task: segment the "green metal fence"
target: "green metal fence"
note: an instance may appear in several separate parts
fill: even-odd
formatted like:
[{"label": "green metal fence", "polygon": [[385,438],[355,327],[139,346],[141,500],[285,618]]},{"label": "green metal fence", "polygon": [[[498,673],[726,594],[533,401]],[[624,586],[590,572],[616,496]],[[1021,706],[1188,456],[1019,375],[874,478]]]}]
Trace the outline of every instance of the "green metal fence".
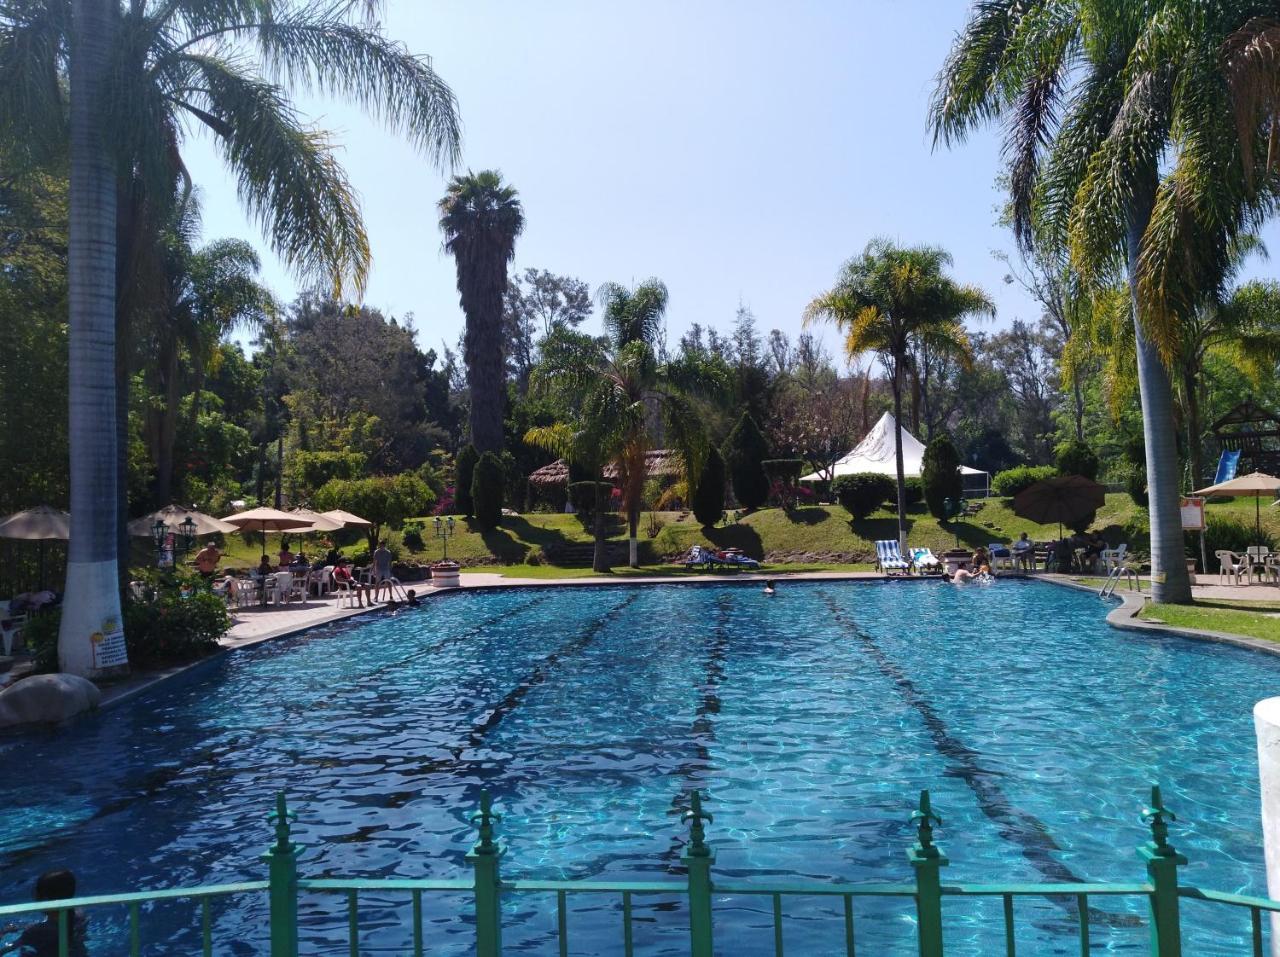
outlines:
[{"label": "green metal fence", "polygon": [[161,901],[190,900],[198,906],[201,954],[212,957],[214,940],[211,906],[215,900],[242,895],[268,896],[270,957],[297,957],[299,950],[299,896],[305,892],[345,897],[349,954],[358,957],[361,894],[404,894],[412,907],[412,955],[427,955],[422,903],[427,895],[470,895],[474,904],[475,952],[479,957],[498,957],[502,952],[502,900],[513,895],[542,895],[555,898],[557,953],[567,957],[570,944],[569,895],[609,895],[621,901],[617,943],[606,951],[631,956],[635,949],[633,907],[637,898],[679,896],[687,907],[690,957],[711,957],[716,947],[713,898],[737,896],[766,897],[772,902],[773,953],[782,957],[786,946],[784,900],[800,897],[824,899],[843,911],[844,952],[850,957],[858,953],[855,916],[858,902],[873,898],[899,898],[915,911],[919,957],[944,957],[943,908],[947,898],[1000,898],[1003,905],[1004,955],[1016,957],[1019,900],[1068,898],[1074,902],[1080,955],[1090,954],[1090,900],[1097,898],[1146,899],[1152,957],[1182,957],[1180,907],[1183,900],[1241,909],[1249,914],[1252,957],[1264,957],[1264,914],[1280,911],[1280,901],[1180,886],[1177,869],[1188,862],[1168,841],[1169,823],[1175,816],[1163,806],[1159,788],[1153,786],[1149,805],[1141,810],[1152,836],[1137,852],[1145,864],[1146,880],[1134,883],[950,884],[941,881],[948,859],[934,840],[933,829],[941,823],[924,790],[910,819],[917,838],[906,854],[914,879],[900,884],[799,883],[779,884],[721,882],[712,876],[716,853],[706,842],[706,824],[713,822],[696,790],[683,820],[690,826],[683,861],[688,879],[651,882],[507,881],[500,874],[505,848],[496,837],[497,816],[486,791],[472,820],[479,834],[468,856],[471,876],[456,880],[308,880],[298,876],[299,847],[290,840],[293,815],[281,793],[271,820],[276,840],[265,856],[269,879],[263,881],[80,898],[63,901],[0,906],[0,922],[46,912],[57,914],[60,957],[71,957],[70,912],[123,906],[128,912],[129,955],[139,957],[143,950],[142,908]]}]

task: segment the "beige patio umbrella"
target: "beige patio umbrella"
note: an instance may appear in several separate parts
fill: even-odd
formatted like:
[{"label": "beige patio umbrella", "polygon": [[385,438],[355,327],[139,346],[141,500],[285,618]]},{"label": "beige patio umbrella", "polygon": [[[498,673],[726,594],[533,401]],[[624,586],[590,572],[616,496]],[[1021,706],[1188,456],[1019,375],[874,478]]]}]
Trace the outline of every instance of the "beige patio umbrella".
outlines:
[{"label": "beige patio umbrella", "polygon": [[39,578],[41,591],[45,589],[45,542],[52,540],[68,540],[70,535],[69,516],[67,512],[47,506],[38,506],[0,518],[0,537],[20,540],[39,541]]},{"label": "beige patio umbrella", "polygon": [[1238,497],[1251,495],[1255,496],[1255,510],[1256,534],[1260,535],[1260,495],[1269,494],[1274,498],[1280,488],[1280,479],[1260,472],[1255,472],[1225,482],[1195,491],[1196,496],[1219,496]]},{"label": "beige patio umbrella", "polygon": [[312,524],[307,519],[281,510],[267,507],[260,507],[226,517],[222,520],[242,530],[261,531],[263,539],[263,556],[266,557],[266,533],[270,531],[286,532],[307,528]]},{"label": "beige patio umbrella", "polygon": [[323,514],[299,507],[288,510],[290,514],[305,519],[310,523],[310,527],[303,529],[296,530],[303,534],[311,532],[329,532],[341,529],[343,524]]},{"label": "beige patio umbrella", "polygon": [[199,537],[219,533],[228,534],[238,530],[237,526],[201,512],[172,504],[128,523],[128,532],[135,537],[151,537],[156,522],[161,521],[176,532],[183,522],[189,519],[195,524],[195,535]]},{"label": "beige patio umbrella", "polygon": [[340,523],[340,527],[346,528],[351,527],[367,528],[372,527],[374,523],[359,517],[349,512],[339,509],[335,509],[320,514],[324,517],[333,521]]}]

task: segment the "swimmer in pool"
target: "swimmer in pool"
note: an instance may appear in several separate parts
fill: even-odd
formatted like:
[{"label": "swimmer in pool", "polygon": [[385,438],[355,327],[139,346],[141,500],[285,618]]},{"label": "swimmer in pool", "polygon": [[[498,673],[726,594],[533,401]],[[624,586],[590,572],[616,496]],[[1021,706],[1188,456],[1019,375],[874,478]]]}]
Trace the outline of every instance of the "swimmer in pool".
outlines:
[{"label": "swimmer in pool", "polygon": [[763,591],[765,595],[770,596],[775,595],[775,588],[773,580],[766,580]]}]

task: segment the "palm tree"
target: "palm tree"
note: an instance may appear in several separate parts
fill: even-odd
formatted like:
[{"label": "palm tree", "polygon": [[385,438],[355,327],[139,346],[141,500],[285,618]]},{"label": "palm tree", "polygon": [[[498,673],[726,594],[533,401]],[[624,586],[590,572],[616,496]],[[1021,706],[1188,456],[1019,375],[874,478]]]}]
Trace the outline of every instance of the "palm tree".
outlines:
[{"label": "palm tree", "polygon": [[805,322],[832,321],[845,337],[845,352],[851,360],[866,352],[874,352],[886,370],[890,382],[894,405],[898,527],[901,548],[906,549],[905,479],[901,435],[904,386],[913,352],[926,349],[936,354],[946,352],[969,364],[973,357],[961,320],[969,315],[994,314],[994,304],[978,287],[959,285],[943,273],[953,260],[944,250],[929,246],[901,247],[882,237],[870,241],[862,254],[845,264],[833,288],[815,298],[806,309]]},{"label": "palm tree", "polygon": [[[1249,2],[1125,4],[1086,0],[990,0],[976,6],[940,74],[931,115],[935,143],[961,141],[977,125],[1003,117],[1014,232],[1025,247],[1041,241],[1068,251],[1083,280],[1105,287],[1121,274],[1127,279],[1145,442],[1150,501],[1153,589],[1157,602],[1191,601],[1179,509],[1180,482],[1171,373],[1180,340],[1179,324],[1192,312],[1203,288],[1198,284],[1262,208],[1247,188],[1247,172],[1266,148],[1240,132],[1255,130],[1276,101],[1235,97],[1227,75],[1248,57],[1224,57],[1224,43],[1250,20]],[[1273,52],[1259,55],[1274,77]]]},{"label": "palm tree", "polygon": [[507,267],[514,257],[514,245],[524,226],[523,209],[516,190],[503,182],[499,171],[489,170],[454,177],[438,205],[445,249],[455,257],[460,303],[465,315],[464,356],[470,400],[470,440],[479,452],[502,453],[504,429],[505,371],[503,333],[503,306],[508,284]]},{"label": "palm tree", "polygon": [[119,509],[117,479],[104,473],[117,462],[116,361],[117,267],[127,272],[131,256],[117,251],[118,212],[121,225],[166,221],[163,212],[187,179],[179,148],[192,128],[209,131],[238,182],[241,198],[264,228],[275,251],[300,275],[359,292],[367,277],[371,256],[357,202],[326,134],[305,124],[289,101],[285,87],[296,86],[353,100],[401,131],[437,161],[454,161],[460,136],[454,97],[429,64],[355,17],[377,6],[369,0],[341,0],[319,5],[297,0],[173,0],[164,4],[102,0],[8,0],[0,6],[0,137],[22,145],[29,163],[56,162],[70,142],[70,365],[72,528],[66,589],[71,595],[58,642],[63,669],[84,675],[94,669],[90,637],[119,622],[115,536]]},{"label": "palm tree", "polygon": [[613,283],[603,285],[598,293],[606,335],[598,339],[567,329],[557,330],[542,343],[542,359],[530,380],[534,391],[556,396],[573,421],[530,431],[525,440],[589,468],[612,462],[617,470],[623,506],[628,522],[630,566],[638,567],[638,523],[643,506],[648,454],[659,436],[682,457],[685,476],[691,488],[701,471],[709,440],[689,396],[722,388],[725,382],[719,366],[692,356],[673,362],[662,362],[656,352],[667,299],[666,287],[653,278],[630,290]]}]

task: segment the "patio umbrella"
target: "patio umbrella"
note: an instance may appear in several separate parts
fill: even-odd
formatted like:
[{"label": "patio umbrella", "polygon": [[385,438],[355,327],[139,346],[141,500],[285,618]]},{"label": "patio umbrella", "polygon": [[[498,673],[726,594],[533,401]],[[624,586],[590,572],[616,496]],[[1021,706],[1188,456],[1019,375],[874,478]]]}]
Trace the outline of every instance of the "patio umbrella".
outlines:
[{"label": "patio umbrella", "polygon": [[340,509],[336,509],[321,513],[322,516],[333,521],[340,523],[340,527],[346,528],[351,527],[367,528],[372,527],[374,523],[353,514]]},{"label": "patio umbrella", "polygon": [[1221,496],[1236,497],[1252,495],[1255,497],[1255,512],[1256,532],[1260,537],[1260,495],[1269,494],[1274,498],[1280,487],[1280,479],[1260,472],[1255,472],[1222,483],[1198,490],[1193,494],[1205,496]]},{"label": "patio umbrella", "polygon": [[201,512],[172,504],[128,523],[128,532],[135,537],[151,537],[156,522],[160,521],[169,526],[175,532],[183,522],[189,519],[195,524],[195,535],[199,537],[219,533],[228,534],[238,530],[237,526]]},{"label": "patio umbrella", "polygon": [[221,520],[242,530],[261,531],[263,538],[263,556],[266,557],[266,533],[270,531],[293,531],[309,527],[312,523],[302,517],[269,507],[261,507],[225,517]]},{"label": "patio umbrella", "polygon": [[310,523],[310,527],[297,530],[301,533],[337,531],[343,527],[341,523],[323,514],[299,507],[288,510],[290,514],[305,519]]},{"label": "patio umbrella", "polygon": [[67,540],[70,536],[69,513],[47,506],[37,506],[33,508],[15,513],[0,520],[0,537],[12,539],[39,541],[39,567],[40,589],[45,590],[45,542],[52,540]]},{"label": "patio umbrella", "polygon": [[1019,517],[1041,524],[1058,522],[1060,539],[1062,534],[1062,523],[1073,524],[1089,517],[1105,504],[1105,487],[1083,476],[1075,475],[1053,477],[1033,484],[1014,497],[1013,510]]}]

